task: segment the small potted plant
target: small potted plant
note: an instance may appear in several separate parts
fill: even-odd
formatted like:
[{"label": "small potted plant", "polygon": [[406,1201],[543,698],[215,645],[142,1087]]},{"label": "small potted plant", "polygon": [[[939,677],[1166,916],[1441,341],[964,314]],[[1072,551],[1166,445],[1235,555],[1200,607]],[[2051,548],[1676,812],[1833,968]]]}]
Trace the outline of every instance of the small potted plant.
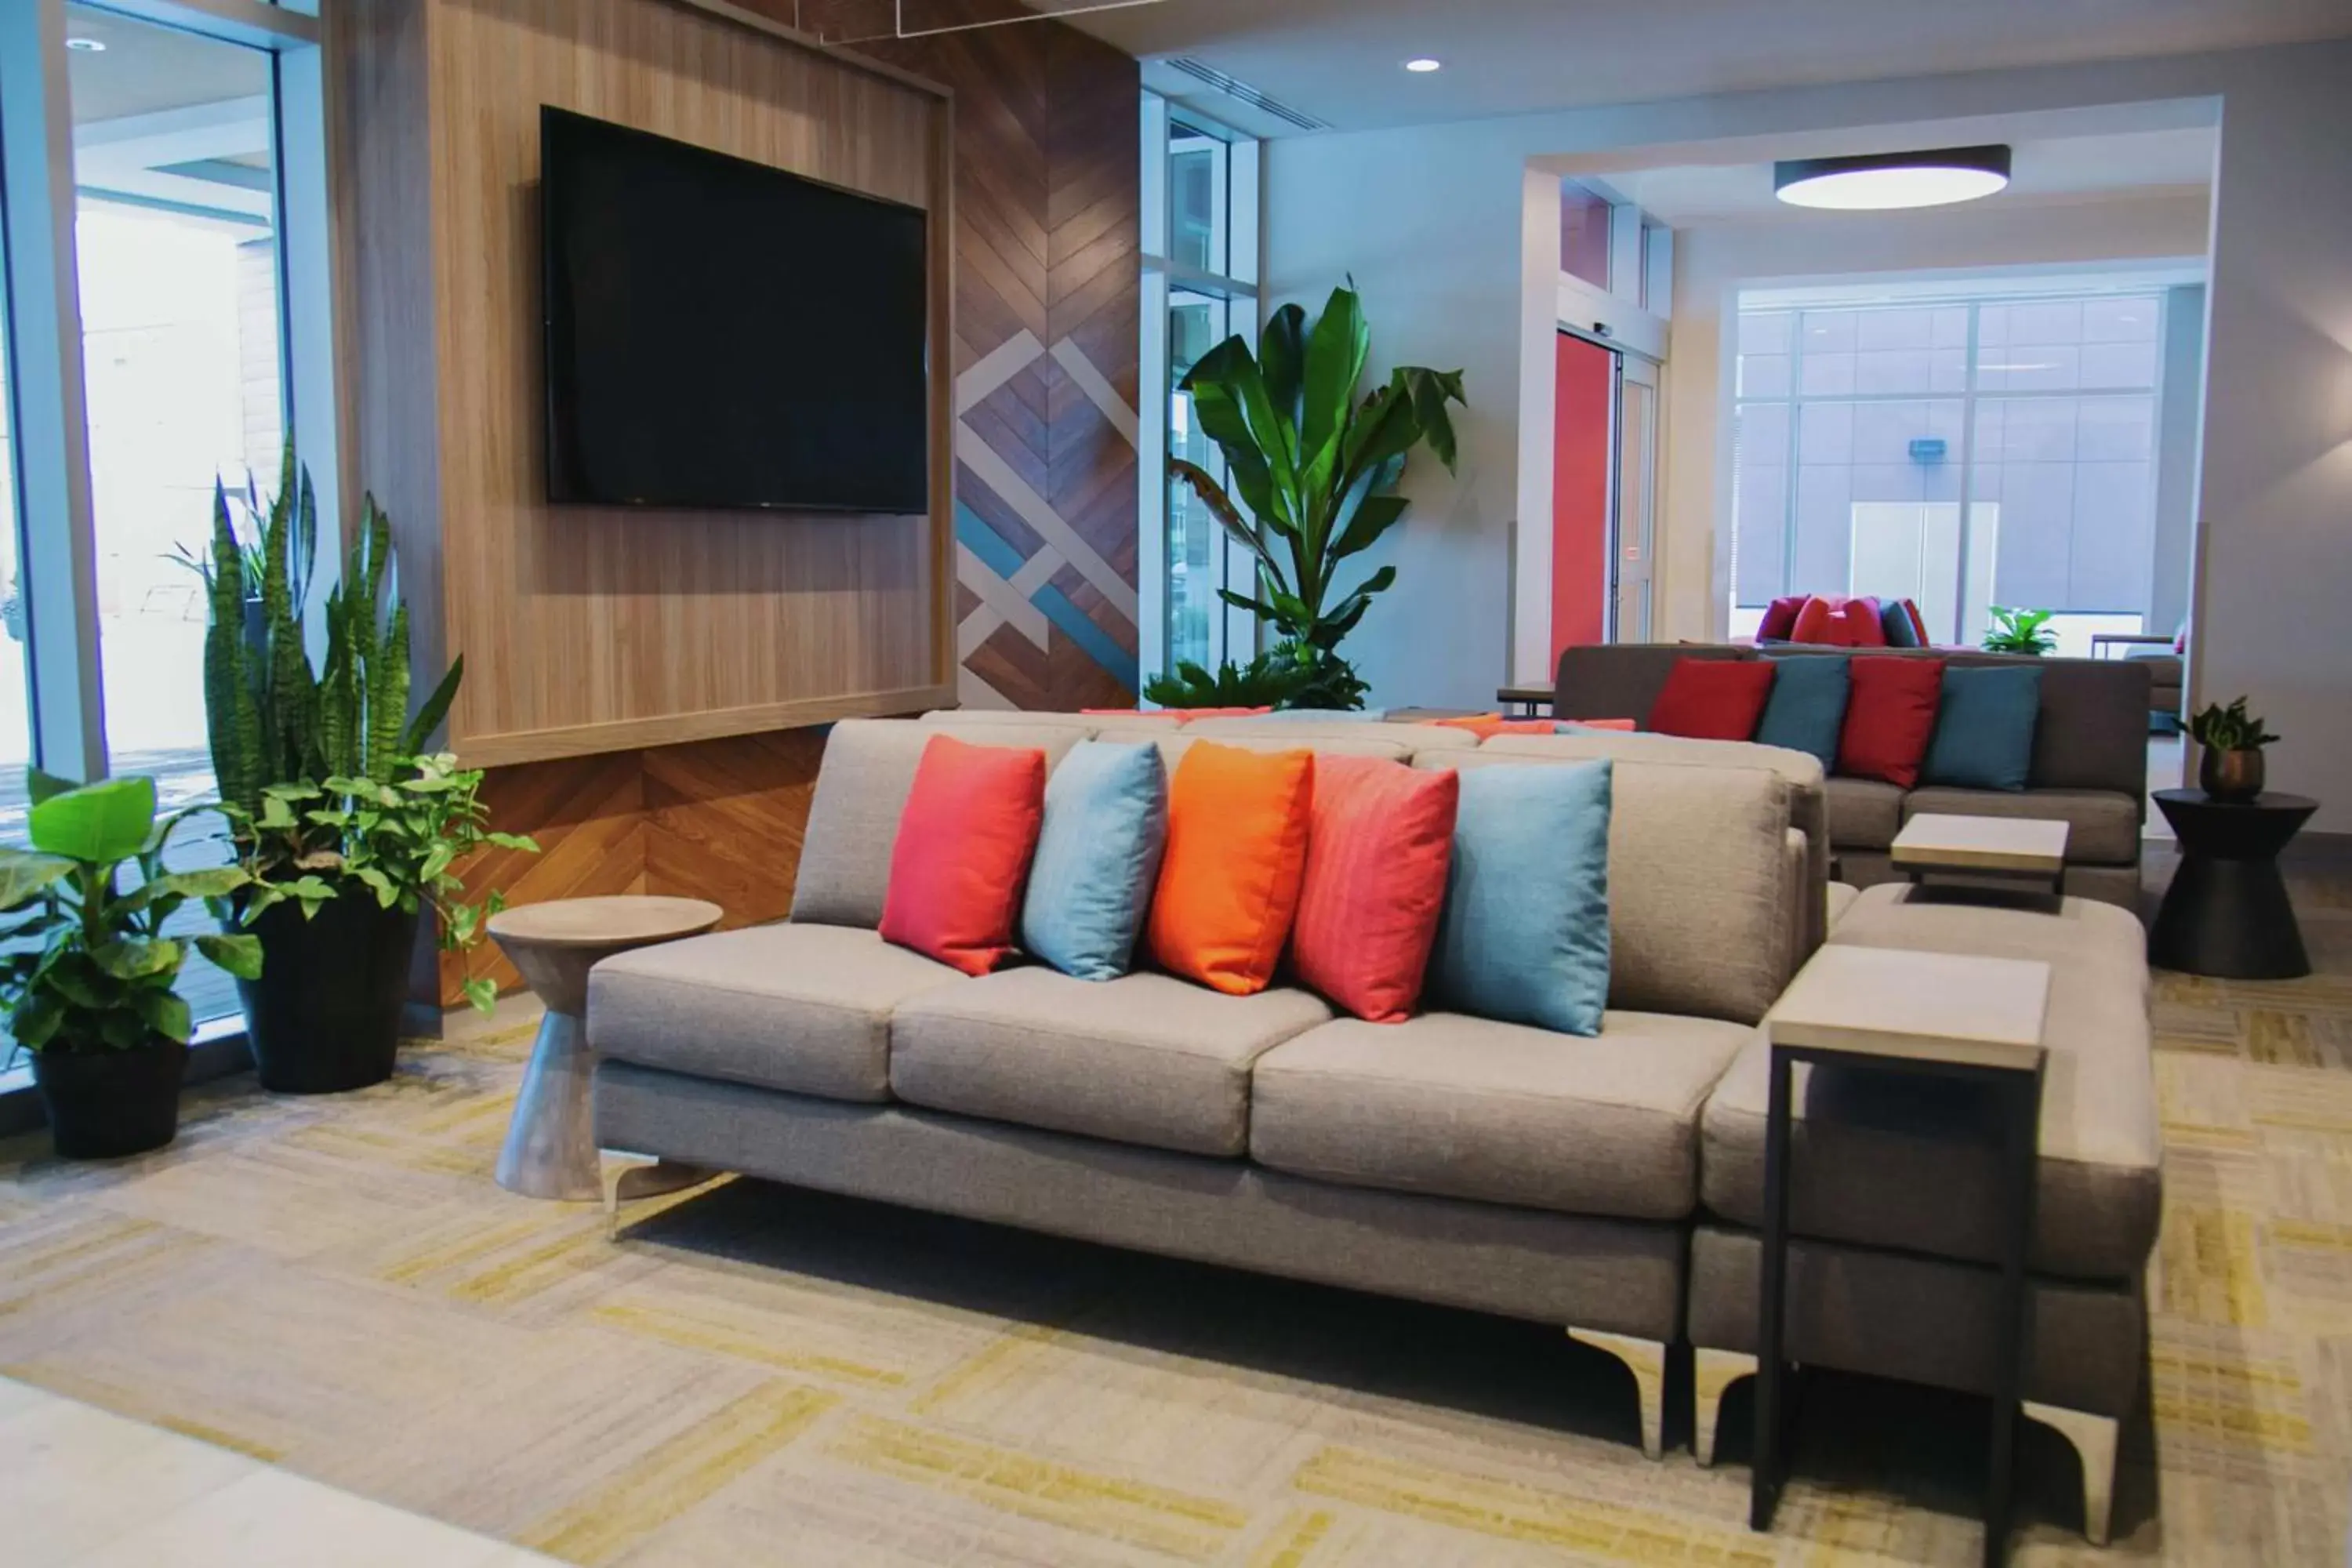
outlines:
[{"label": "small potted plant", "polygon": [[2041,657],[2055,648],[2057,638],[2056,631],[2047,624],[2054,617],[2052,611],[1991,606],[1990,613],[1992,624],[1981,642],[1985,651]]},{"label": "small potted plant", "polygon": [[[163,868],[163,852],[176,825],[203,805],[158,820],[155,785],[150,777],[127,777],[76,787],[34,770],[29,774],[29,850],[0,847],[0,902],[12,919],[1,931],[14,949],[0,956],[0,999],[17,1043],[32,1052],[35,1082],[45,1104],[57,1152],[66,1158],[107,1158],[138,1153],[169,1143],[176,1134],[179,1095],[192,1026],[191,1009],[175,986],[191,945],[165,933],[166,924],[189,899],[227,896],[245,882],[246,873],[236,866],[172,873]],[[195,937],[192,946],[235,977],[259,973],[261,945],[249,934],[206,934]],[[127,888],[121,874],[126,866],[136,873]]]},{"label": "small potted plant", "polygon": [[2200,747],[2200,785],[2208,796],[2220,801],[2247,801],[2263,794],[2265,779],[2264,746],[2280,739],[2266,730],[2263,719],[2248,712],[2248,699],[2242,695],[2226,706],[2212,703],[2192,717],[2188,727],[2191,737]]}]

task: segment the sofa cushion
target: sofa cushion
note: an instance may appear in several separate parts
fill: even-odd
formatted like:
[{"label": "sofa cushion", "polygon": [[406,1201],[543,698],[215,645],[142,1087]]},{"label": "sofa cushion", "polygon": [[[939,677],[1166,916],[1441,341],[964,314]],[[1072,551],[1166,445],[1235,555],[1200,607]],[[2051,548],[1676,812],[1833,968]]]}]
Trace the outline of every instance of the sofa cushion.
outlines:
[{"label": "sofa cushion", "polygon": [[1079,720],[1048,715],[1040,722],[871,720],[845,721],[835,725],[828,739],[809,813],[789,919],[796,922],[875,927],[881,920],[898,824],[923,751],[929,738],[944,732],[973,744],[1041,749],[1050,768],[1093,731]]},{"label": "sofa cushion", "polygon": [[1825,770],[1834,764],[1848,694],[1847,659],[1835,655],[1768,660],[1777,673],[1753,738],[1758,744],[1802,752],[1816,758]]},{"label": "sofa cushion", "polygon": [[1205,1154],[1240,1155],[1247,1149],[1251,1065],[1263,1052],[1332,1016],[1328,1005],[1306,992],[1285,988],[1234,997],[1161,974],[1138,973],[1110,982],[1089,983],[1039,967],[1008,971],[953,987],[936,997],[918,996],[898,1010],[892,1024],[891,1087],[899,1098],[918,1105],[1025,1125]]},{"label": "sofa cushion", "polygon": [[2030,664],[1989,667],[1946,664],[1939,709],[1920,777],[1929,784],[1997,791],[2021,792],[2028,786],[2034,735],[2040,707],[2041,670]]},{"label": "sofa cushion", "polygon": [[1770,660],[1738,661],[1684,659],[1676,661],[1658,699],[1648,713],[1646,728],[1653,731],[1698,740],[1748,742],[1754,735],[1775,679],[1775,667]]},{"label": "sofa cushion", "polygon": [[1849,697],[1838,749],[1837,771],[1846,775],[1881,780],[1907,789],[1916,784],[1933,730],[1940,696],[1942,664],[1939,660],[1881,656],[1853,658],[1849,664]]},{"label": "sofa cushion", "polygon": [[1831,776],[1825,782],[1828,826],[1832,844],[1840,848],[1887,848],[1900,828],[1905,792],[1895,785],[1879,780]]},{"label": "sofa cushion", "polygon": [[972,975],[987,973],[1013,956],[1024,887],[1042,823],[1047,764],[1041,750],[971,744],[940,733],[926,743],[896,837],[880,931],[884,938]]},{"label": "sofa cushion", "polygon": [[1347,1019],[1309,1031],[1266,1053],[1255,1065],[1250,1150],[1256,1162],[1280,1170],[1353,1184],[1521,1205],[1578,1214],[1675,1220],[1691,1213],[1697,1192],[1697,1118],[1706,1095],[1752,1030],[1747,1026],[1664,1015],[1612,1011],[1596,1037],[1573,1037],[1520,1025],[1437,1012],[1386,1027]]},{"label": "sofa cushion", "polygon": [[[2160,1203],[2160,1151],[2143,959],[2099,954],[2105,939],[2093,936],[2077,955],[2054,942],[2055,918],[1980,908],[1969,913],[2034,922],[1977,946],[2015,950],[2042,938],[2052,964],[2032,1267],[2047,1275],[2115,1280],[2137,1276],[2155,1242]],[[1798,1234],[1984,1263],[1998,1258],[1998,1163],[1985,1100],[1950,1081],[1799,1065],[1793,1075],[1791,1226]],[[1704,1119],[1703,1189],[1707,1208],[1741,1225],[1760,1226],[1769,1055],[1760,1034],[1740,1054],[1709,1100]],[[1871,929],[1867,912],[1856,909],[1839,922],[1832,942],[1857,941]],[[2106,922],[2107,910],[2077,908],[2078,923]],[[1907,944],[1929,938],[1923,928],[1895,938]]]},{"label": "sofa cushion", "polygon": [[1917,895],[1907,883],[1881,884],[1853,894],[1831,936],[1832,942],[1989,957],[2064,962],[2084,960],[2130,968],[2145,976],[2146,933],[2139,921],[2129,911],[2107,903],[2068,896],[2054,910],[1968,902]]},{"label": "sofa cushion", "polygon": [[887,1100],[889,1018],[898,1005],[921,993],[973,983],[953,969],[884,942],[877,931],[840,926],[778,924],[709,935],[627,952],[601,961],[590,973],[587,1027],[590,1043],[599,1054],[660,1068],[837,1100]]},{"label": "sofa cushion", "polygon": [[2070,826],[2064,858],[2070,863],[2137,864],[2141,853],[2141,829],[2137,803],[2131,796],[2105,791],[2041,789],[2015,792],[1924,786],[1909,793],[1903,804],[1904,821],[1922,813],[2063,820]]},{"label": "sofa cushion", "polygon": [[1327,741],[1352,742],[1387,740],[1409,751],[1475,749],[1480,738],[1468,731],[1454,727],[1402,721],[1291,716],[1278,711],[1255,720],[1202,720],[1184,727],[1188,736],[1228,742],[1277,741],[1295,745]]},{"label": "sofa cushion", "polygon": [[[1790,883],[1785,836],[1791,824],[1790,786],[1778,772],[1741,766],[1705,766],[1614,758],[1608,873],[1612,1007],[1755,1022],[1786,985],[1797,941],[1791,926],[1813,916]],[[1540,763],[1542,756],[1482,749],[1478,753],[1423,753],[1415,765],[1474,768]],[[1650,740],[1655,737],[1606,736],[1600,741]],[[1706,833],[1691,832],[1695,820],[1707,824]]]}]

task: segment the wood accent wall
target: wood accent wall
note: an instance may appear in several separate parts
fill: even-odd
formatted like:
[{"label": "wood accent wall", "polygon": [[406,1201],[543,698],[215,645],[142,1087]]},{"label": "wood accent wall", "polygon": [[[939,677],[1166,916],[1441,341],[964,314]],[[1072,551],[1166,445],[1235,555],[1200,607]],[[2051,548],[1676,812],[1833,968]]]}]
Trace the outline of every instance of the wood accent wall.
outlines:
[{"label": "wood accent wall", "polygon": [[468,671],[451,719],[452,746],[470,763],[499,764],[745,733],[951,700],[951,386],[934,377],[934,506],[920,517],[753,514],[551,507],[544,500],[538,197],[540,106],[551,103],[926,208],[933,215],[932,342],[951,339],[952,123],[944,95],[888,72],[668,0],[364,0],[347,79],[357,166],[357,270],[362,306],[361,469],[391,510],[423,647],[464,655]]},{"label": "wood accent wall", "polygon": [[[712,897],[739,926],[785,914],[824,731],[797,727],[844,715],[955,704],[1058,709],[1127,705],[1134,691],[1137,493],[1134,430],[1140,324],[1139,72],[1129,57],[1050,20],[856,47],[858,53],[952,89],[952,118],[934,113],[932,143],[949,150],[913,200],[952,215],[952,377],[945,377],[938,526],[925,541],[887,522],[617,516],[541,506],[536,399],[536,103],[547,100],[797,168],[792,156],[861,158],[858,138],[906,129],[897,81],[874,76],[744,142],[761,107],[847,66],[817,52],[789,69],[736,58],[793,49],[677,0],[358,0],[345,82],[346,144],[360,169],[367,240],[356,249],[362,478],[396,518],[412,605],[468,659],[467,695],[457,716],[460,752],[490,767],[486,795],[499,826],[538,837],[542,856],[493,855],[470,869],[469,886],[521,902],[604,891]],[[814,565],[793,611],[740,637],[711,617],[740,587]],[[799,24],[831,38],[890,30],[888,0],[803,0]],[[934,666],[871,641],[876,626],[909,626],[920,605],[932,615]],[[921,25],[1006,13],[1000,0],[925,0]],[[794,0],[736,0],[790,26]],[[509,987],[520,979],[487,949],[475,964]],[[434,443],[445,460],[409,466],[395,456]],[[829,669],[839,679],[824,698],[807,697],[804,684]],[[457,966],[443,963],[439,1001],[457,1002]],[[896,574],[927,565],[919,595]]]}]

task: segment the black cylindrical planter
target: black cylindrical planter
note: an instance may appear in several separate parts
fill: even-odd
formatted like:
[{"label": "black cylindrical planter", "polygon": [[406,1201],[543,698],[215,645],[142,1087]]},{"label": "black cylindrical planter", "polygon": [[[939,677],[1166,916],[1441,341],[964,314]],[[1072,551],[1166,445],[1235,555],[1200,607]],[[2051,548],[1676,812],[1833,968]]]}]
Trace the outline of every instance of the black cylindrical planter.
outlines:
[{"label": "black cylindrical planter", "polygon": [[187,1055],[185,1045],[161,1037],[131,1049],[76,1052],[50,1049],[32,1053],[34,1079],[47,1116],[57,1154],[68,1159],[116,1158],[147,1152],[169,1144],[176,1136],[179,1100]]},{"label": "black cylindrical planter", "polygon": [[260,1083],[272,1091],[302,1094],[341,1092],[383,1081],[393,1070],[419,914],[380,906],[371,890],[354,885],[306,919],[297,900],[276,903],[247,929],[261,940],[263,970],[258,980],[236,982]]}]

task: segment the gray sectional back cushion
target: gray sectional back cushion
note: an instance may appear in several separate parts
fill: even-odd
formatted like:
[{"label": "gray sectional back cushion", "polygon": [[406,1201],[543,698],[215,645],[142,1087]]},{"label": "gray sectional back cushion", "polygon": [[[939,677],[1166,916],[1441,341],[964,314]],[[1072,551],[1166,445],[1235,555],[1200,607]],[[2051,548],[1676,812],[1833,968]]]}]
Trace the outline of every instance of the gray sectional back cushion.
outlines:
[{"label": "gray sectional back cushion", "polygon": [[[1798,936],[1787,833],[1791,825],[1790,784],[1764,768],[1707,767],[1618,759],[1615,773],[1610,837],[1611,1008],[1715,1017],[1749,1024],[1759,1021],[1785,986]],[[1423,768],[1542,764],[1543,759],[1484,749],[1469,753],[1423,753],[1415,762]]]},{"label": "gray sectional back cushion", "polygon": [[1049,769],[1091,731],[1082,723],[941,722],[856,720],[836,723],[828,740],[811,807],[790,917],[793,921],[876,927],[881,919],[898,826],[924,746],[934,737],[945,733],[970,743],[1044,750]]}]

